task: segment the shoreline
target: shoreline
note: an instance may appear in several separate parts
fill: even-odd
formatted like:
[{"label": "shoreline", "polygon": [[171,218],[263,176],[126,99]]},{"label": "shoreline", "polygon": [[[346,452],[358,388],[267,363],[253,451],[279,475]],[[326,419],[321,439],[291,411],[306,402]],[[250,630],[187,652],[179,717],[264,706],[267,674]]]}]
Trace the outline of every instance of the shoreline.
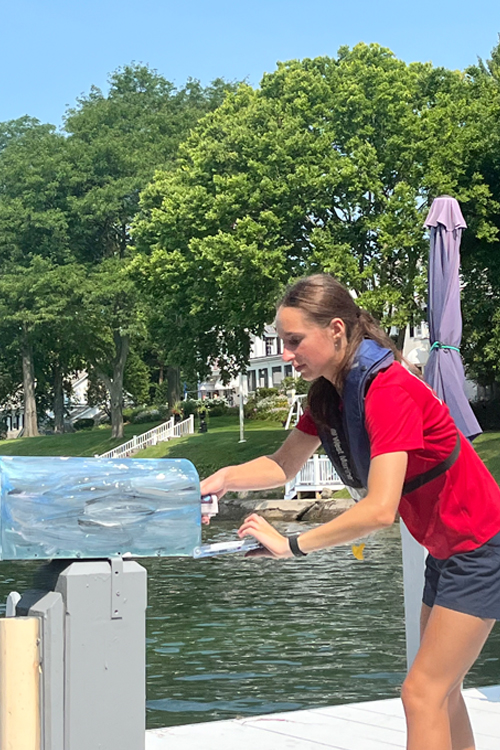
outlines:
[{"label": "shoreline", "polygon": [[286,500],[282,498],[273,498],[251,497],[224,497],[219,502],[219,512],[214,520],[227,521],[240,521],[255,511],[268,520],[318,522],[324,522],[336,517],[354,505],[354,500],[346,498],[314,499],[316,498]]}]

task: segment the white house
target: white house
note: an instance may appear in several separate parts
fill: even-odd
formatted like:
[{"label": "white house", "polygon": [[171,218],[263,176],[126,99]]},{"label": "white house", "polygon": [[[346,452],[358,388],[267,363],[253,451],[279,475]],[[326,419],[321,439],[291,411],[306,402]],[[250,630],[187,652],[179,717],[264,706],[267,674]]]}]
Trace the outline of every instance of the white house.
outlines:
[{"label": "white house", "polygon": [[402,354],[410,363],[424,370],[426,364],[428,359],[430,350],[429,330],[427,322],[422,322],[416,326],[407,325]]},{"label": "white house", "polygon": [[[242,390],[245,400],[248,394],[259,388],[278,387],[284,377],[291,376],[299,377],[292,365],[284,362],[282,358],[282,343],[273,325],[267,325],[261,337],[252,336],[251,351],[246,373],[242,376]],[[240,395],[240,378],[235,378],[225,386],[219,379],[219,370],[213,369],[211,378],[198,385],[198,398],[212,398],[225,397],[231,403]]]}]

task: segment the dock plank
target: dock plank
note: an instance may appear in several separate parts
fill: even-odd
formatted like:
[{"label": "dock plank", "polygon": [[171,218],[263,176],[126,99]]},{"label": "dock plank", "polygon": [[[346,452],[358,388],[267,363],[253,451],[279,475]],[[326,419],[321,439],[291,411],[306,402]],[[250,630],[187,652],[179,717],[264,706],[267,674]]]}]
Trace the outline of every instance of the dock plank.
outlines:
[{"label": "dock plank", "polygon": [[[191,750],[198,746],[208,750],[254,750],[256,746],[261,750],[360,750],[388,750],[405,747],[406,733],[403,708],[400,699],[394,699],[348,704],[246,718],[179,726],[153,730],[146,732],[146,750]],[[500,685],[484,688],[472,688],[463,692],[476,736],[477,750],[497,750],[500,746]]]}]

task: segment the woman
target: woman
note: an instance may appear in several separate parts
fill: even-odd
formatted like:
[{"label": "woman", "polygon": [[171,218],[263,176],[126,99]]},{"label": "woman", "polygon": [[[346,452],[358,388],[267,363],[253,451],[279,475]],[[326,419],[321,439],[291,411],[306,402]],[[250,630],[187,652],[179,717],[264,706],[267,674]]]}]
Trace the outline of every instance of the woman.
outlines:
[{"label": "woman", "polygon": [[223,496],[226,491],[266,489],[282,485],[296,474],[321,443],[344,480],[362,499],[338,518],[293,537],[285,537],[255,513],[245,520],[238,535],[254,537],[275,557],[297,556],[351,541],[394,522],[398,510],[413,536],[429,550],[421,618],[421,646],[401,691],[408,727],[407,750],[474,750],[474,739],[461,691],[462,681],[478,656],[496,619],[500,619],[500,489],[467,440],[459,434],[447,408],[424,382],[404,368],[392,342],[369,314],[357,307],[348,291],[329,275],[317,275],[301,280],[287,291],[278,308],[276,326],[283,343],[283,357],[311,384],[307,412],[276,453],[236,466],[224,467],[202,483],[202,493]]}]

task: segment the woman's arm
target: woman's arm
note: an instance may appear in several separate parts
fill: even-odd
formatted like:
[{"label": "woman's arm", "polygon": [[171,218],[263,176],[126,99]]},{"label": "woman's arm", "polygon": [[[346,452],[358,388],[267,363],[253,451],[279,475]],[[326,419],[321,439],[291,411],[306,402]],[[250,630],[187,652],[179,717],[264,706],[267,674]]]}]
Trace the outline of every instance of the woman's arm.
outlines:
[{"label": "woman's arm", "polygon": [[225,467],[201,482],[201,495],[215,494],[220,498],[228,491],[240,491],[247,490],[268,489],[281,486],[294,477],[320,444],[319,438],[310,435],[295,428],[288,436],[280,448],[273,454],[269,456],[263,456],[240,465]]},{"label": "woman's arm", "polygon": [[[349,542],[366,535],[378,529],[391,525],[394,521],[399,504],[406,472],[408,457],[406,451],[381,455],[371,460],[368,482],[368,493],[366,497],[337,518],[301,534],[298,539],[299,549],[306,553]],[[249,535],[253,536],[276,556],[285,557],[292,556],[287,538],[280,534],[266,521],[256,514],[252,514],[241,526],[238,533],[242,537]]]}]

